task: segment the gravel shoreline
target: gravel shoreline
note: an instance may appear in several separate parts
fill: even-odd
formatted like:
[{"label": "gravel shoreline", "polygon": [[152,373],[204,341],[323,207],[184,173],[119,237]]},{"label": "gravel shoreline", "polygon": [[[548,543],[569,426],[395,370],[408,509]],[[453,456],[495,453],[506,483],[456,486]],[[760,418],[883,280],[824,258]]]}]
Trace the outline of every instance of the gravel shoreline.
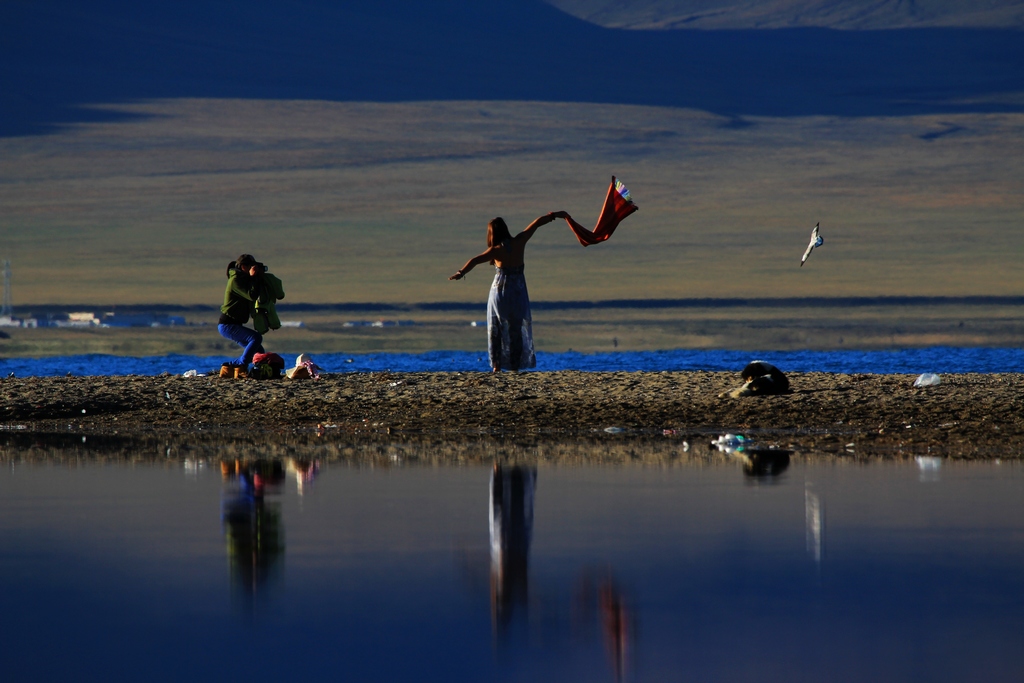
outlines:
[{"label": "gravel shoreline", "polygon": [[668,439],[676,443],[709,443],[711,437],[726,432],[743,433],[765,445],[843,455],[932,454],[959,458],[1016,459],[1024,458],[1024,373],[944,375],[939,386],[914,388],[912,375],[790,373],[792,393],[780,396],[724,398],[719,395],[741,383],[738,374],[725,372],[589,373],[570,371],[544,373],[359,373],[330,375],[322,379],[265,381],[169,376],[7,378],[1,381],[0,436],[9,441],[17,435],[101,435],[132,439],[167,438],[183,443],[243,437],[253,442],[294,440],[298,436],[352,443],[479,440],[568,442],[590,439]]}]

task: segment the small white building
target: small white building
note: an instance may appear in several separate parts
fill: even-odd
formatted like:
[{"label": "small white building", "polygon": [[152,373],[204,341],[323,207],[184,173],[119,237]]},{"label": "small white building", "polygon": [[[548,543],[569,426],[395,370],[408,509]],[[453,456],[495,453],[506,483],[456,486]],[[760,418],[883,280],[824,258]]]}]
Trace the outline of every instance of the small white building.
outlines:
[{"label": "small white building", "polygon": [[91,312],[70,312],[66,321],[57,321],[53,324],[58,327],[79,327],[98,326],[102,322]]}]

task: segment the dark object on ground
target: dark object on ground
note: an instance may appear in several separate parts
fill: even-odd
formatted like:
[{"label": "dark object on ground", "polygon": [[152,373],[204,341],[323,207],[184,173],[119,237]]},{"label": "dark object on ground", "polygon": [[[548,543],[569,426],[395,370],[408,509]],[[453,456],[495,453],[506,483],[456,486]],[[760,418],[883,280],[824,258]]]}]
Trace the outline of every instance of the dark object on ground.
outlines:
[{"label": "dark object on ground", "polygon": [[279,355],[275,353],[256,353],[253,358],[253,366],[249,376],[256,379],[278,379],[282,378],[285,364],[284,359]]},{"label": "dark object on ground", "polygon": [[788,380],[785,374],[772,365],[763,361],[753,361],[744,368],[741,374],[744,381],[743,385],[727,393],[732,398],[755,395],[775,395],[789,393],[790,389]]},{"label": "dark object on ground", "polygon": [[248,376],[254,379],[262,380],[271,379],[281,379],[283,376],[281,369],[269,363],[260,363],[252,365],[252,369],[249,373]]}]

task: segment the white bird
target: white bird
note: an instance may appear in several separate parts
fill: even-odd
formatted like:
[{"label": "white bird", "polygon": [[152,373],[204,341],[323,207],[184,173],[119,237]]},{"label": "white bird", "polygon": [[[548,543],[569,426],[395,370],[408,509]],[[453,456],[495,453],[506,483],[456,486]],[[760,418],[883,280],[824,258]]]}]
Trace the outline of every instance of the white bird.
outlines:
[{"label": "white bird", "polygon": [[823,244],[823,239],[819,234],[819,229],[820,223],[816,223],[816,225],[812,231],[809,245],[807,247],[802,257],[800,265],[802,267],[814,248],[819,247]]}]

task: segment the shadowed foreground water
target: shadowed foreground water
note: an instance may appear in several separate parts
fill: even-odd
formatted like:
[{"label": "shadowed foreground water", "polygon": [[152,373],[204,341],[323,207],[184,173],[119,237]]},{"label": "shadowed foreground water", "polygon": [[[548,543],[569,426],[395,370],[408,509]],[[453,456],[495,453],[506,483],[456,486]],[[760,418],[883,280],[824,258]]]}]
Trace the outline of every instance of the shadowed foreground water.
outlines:
[{"label": "shadowed foreground water", "polygon": [[55,680],[467,680],[769,680],[1020,681],[1024,666],[1016,651],[1024,633],[1024,468],[1007,462],[957,463],[930,458],[863,462],[778,456],[762,461],[686,458],[658,466],[566,466],[540,462],[452,467],[406,466],[404,458],[322,462],[304,459],[250,461],[119,459],[7,457],[0,479],[0,663],[4,681]]}]

